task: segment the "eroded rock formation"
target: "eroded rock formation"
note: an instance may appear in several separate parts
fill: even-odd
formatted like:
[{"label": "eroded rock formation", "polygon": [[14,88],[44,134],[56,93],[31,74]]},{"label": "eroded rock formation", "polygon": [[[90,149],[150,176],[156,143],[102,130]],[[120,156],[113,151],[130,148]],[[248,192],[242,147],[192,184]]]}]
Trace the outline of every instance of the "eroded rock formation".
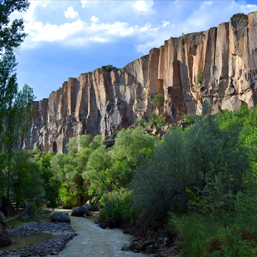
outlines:
[{"label": "eroded rock formation", "polygon": [[[216,28],[212,28],[204,32],[188,34],[178,38],[171,38],[158,48],[151,49],[148,54],[130,63],[121,69],[114,69],[110,72],[103,67],[92,72],[82,74],[77,78],[71,78],[63,84],[62,89],[51,93],[50,97],[35,103],[37,111],[32,122],[30,139],[26,143],[26,149],[32,149],[37,147],[42,150],[64,152],[66,143],[73,137],[83,134],[91,134],[112,135],[117,130],[127,127],[140,118],[148,118],[150,113],[154,111],[158,113],[164,111],[169,122],[175,122],[183,118],[184,114],[201,113],[204,100],[210,101],[214,112],[223,109],[236,110],[245,102],[251,107],[256,105],[257,97],[257,11],[248,15],[240,14],[234,15],[228,23],[222,23]],[[151,99],[158,93],[164,93],[164,105],[156,109],[151,105]]]}]

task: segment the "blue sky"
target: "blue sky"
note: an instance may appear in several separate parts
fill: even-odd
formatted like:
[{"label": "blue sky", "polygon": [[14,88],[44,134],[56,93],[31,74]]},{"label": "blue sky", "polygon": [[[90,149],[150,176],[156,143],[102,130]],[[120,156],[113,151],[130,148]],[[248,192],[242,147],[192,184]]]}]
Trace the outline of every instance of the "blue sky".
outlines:
[{"label": "blue sky", "polygon": [[45,1],[29,0],[31,4],[26,13],[14,13],[10,18],[24,18],[25,30],[28,35],[18,50],[17,60],[19,64],[17,68],[18,82],[21,88],[25,83],[32,87],[38,100],[49,97],[50,93],[58,89],[70,77],[78,77],[81,73],[88,72],[105,65],[111,64],[119,68],[123,67],[128,63],[148,53],[151,48],[161,46],[163,42],[171,37],[177,37],[187,33],[206,30],[223,22],[229,21],[230,17],[237,13],[248,13],[257,10],[257,1],[200,1],[170,0],[157,1],[151,0],[117,1],[75,0],[69,1],[51,0]]}]

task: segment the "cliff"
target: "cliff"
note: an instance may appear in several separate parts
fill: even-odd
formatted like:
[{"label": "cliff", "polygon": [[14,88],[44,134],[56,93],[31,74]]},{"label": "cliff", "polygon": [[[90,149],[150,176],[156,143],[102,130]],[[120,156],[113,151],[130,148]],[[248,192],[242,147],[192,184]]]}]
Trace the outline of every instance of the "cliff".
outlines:
[{"label": "cliff", "polygon": [[[103,67],[92,72],[82,74],[77,78],[70,78],[63,84],[62,89],[51,93],[50,97],[35,103],[36,110],[30,131],[30,138],[24,147],[29,150],[37,147],[42,150],[64,152],[66,143],[73,137],[83,134],[91,134],[112,135],[117,130],[127,127],[140,118],[148,118],[151,112],[159,113],[164,111],[169,122],[175,122],[183,118],[184,114],[201,113],[204,100],[210,101],[214,113],[221,109],[236,110],[245,102],[251,107],[256,105],[257,97],[257,11],[248,15],[240,14],[234,15],[228,23],[223,23],[204,32],[192,33],[176,38],[171,38],[158,48],[151,49],[148,54],[130,63],[121,69],[114,69],[110,72]],[[164,93],[164,105],[156,109],[151,105],[151,99],[158,93]]]}]

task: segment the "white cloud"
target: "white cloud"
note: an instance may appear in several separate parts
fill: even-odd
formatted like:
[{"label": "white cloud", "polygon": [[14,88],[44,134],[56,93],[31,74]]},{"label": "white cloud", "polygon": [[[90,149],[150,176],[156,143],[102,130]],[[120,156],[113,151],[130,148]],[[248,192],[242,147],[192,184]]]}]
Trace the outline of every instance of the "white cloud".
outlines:
[{"label": "white cloud", "polygon": [[108,42],[108,40],[104,38],[98,37],[93,37],[89,39],[90,41],[99,42],[101,43]]},{"label": "white cloud", "polygon": [[249,5],[243,6],[244,5],[240,6],[240,7],[243,12],[247,14],[250,12],[256,11],[257,9],[257,5],[247,4]]},{"label": "white cloud", "polygon": [[32,1],[34,2],[30,2],[30,6],[26,13],[23,16],[23,18],[27,21],[33,21],[35,20],[35,16],[34,12],[37,6],[40,5],[40,2],[36,2]]},{"label": "white cloud", "polygon": [[166,21],[162,21],[163,25],[161,26],[166,27],[168,25],[170,25],[170,22]]},{"label": "white cloud", "polygon": [[66,18],[75,18],[79,17],[79,14],[75,11],[74,10],[72,6],[68,7],[67,11],[64,11],[64,14]]},{"label": "white cloud", "polygon": [[23,16],[24,20],[26,21],[30,21],[30,22],[35,20],[36,18],[35,11],[38,6],[41,7],[46,7],[48,2],[49,2],[49,0],[47,1],[37,1],[29,0],[30,4],[29,8]]},{"label": "white cloud", "polygon": [[159,47],[162,42],[159,41],[161,40],[152,40],[154,41],[150,41],[144,44],[139,44],[141,45],[136,46],[136,51],[137,53],[146,54],[150,51],[149,50],[155,47]]},{"label": "white cloud", "polygon": [[137,0],[133,5],[134,9],[138,12],[147,12],[151,11],[151,8],[153,4],[153,1],[139,0]]},{"label": "white cloud", "polygon": [[84,8],[88,6],[88,0],[81,0],[82,6],[82,8]]},{"label": "white cloud", "polygon": [[96,22],[100,19],[98,17],[92,16],[90,20],[93,22]]},{"label": "white cloud", "polygon": [[40,21],[41,22],[36,22],[27,24],[25,28],[27,33],[29,33],[29,37],[32,41],[36,42],[43,41],[50,41],[50,42],[63,40],[67,38],[68,36],[83,30],[83,29],[85,25],[81,20],[77,20],[76,22],[70,23],[66,23],[60,26],[54,25],[48,23],[45,25]]},{"label": "white cloud", "polygon": [[65,43],[75,45],[73,44],[78,44],[83,45],[90,41],[99,42],[103,43],[113,41],[118,38],[140,35],[153,35],[157,32],[158,28],[154,28],[151,24],[148,23],[143,26],[130,26],[129,23],[122,22],[106,23],[91,23],[89,24],[79,19],[77,21],[63,24],[58,26],[53,24],[44,24],[40,21],[41,22],[31,22],[25,25],[25,30],[29,35],[25,42],[26,46],[30,47],[34,47],[37,42],[46,41],[50,42],[59,41],[65,41]]},{"label": "white cloud", "polygon": [[203,2],[202,6],[208,6],[213,4],[213,2],[211,1],[206,1],[204,2]]}]

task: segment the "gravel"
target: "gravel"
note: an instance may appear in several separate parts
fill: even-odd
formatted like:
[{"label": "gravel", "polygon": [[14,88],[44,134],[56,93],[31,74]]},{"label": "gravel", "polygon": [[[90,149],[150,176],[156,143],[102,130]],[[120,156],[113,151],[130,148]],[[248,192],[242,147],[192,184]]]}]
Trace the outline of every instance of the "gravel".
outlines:
[{"label": "gravel", "polygon": [[28,256],[38,256],[57,255],[60,251],[64,249],[66,245],[76,234],[68,223],[48,223],[44,222],[38,225],[36,222],[29,222],[27,223],[8,230],[8,235],[12,238],[24,236],[42,232],[46,233],[50,233],[56,236],[44,242],[37,244],[30,245],[26,247],[7,251],[0,252],[0,256],[15,256],[19,257]]}]

